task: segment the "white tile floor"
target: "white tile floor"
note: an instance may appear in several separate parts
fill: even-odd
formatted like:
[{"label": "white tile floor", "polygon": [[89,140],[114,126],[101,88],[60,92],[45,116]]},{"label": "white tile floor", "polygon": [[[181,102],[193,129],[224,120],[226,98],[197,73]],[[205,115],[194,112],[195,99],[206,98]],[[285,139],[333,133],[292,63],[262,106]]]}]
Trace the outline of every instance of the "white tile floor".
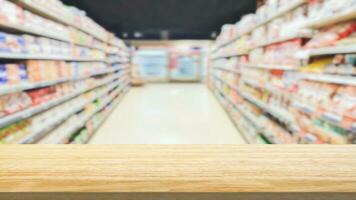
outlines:
[{"label": "white tile floor", "polygon": [[115,110],[99,130],[90,142],[92,144],[244,144],[245,142],[236,129],[224,111],[220,106],[212,94],[204,84],[150,84],[140,88],[132,88]]}]

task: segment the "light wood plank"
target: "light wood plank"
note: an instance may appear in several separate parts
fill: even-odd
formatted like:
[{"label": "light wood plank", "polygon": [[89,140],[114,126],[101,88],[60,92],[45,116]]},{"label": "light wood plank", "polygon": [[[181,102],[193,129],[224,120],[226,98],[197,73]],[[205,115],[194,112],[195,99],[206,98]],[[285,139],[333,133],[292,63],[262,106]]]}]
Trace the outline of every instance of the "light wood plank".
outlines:
[{"label": "light wood plank", "polygon": [[349,145],[341,146],[277,145],[273,146],[259,145],[91,145],[87,146],[77,145],[5,145],[0,147],[0,192],[58,192],[62,193],[73,192],[94,192],[135,193],[139,192],[170,193],[198,193],[217,192],[222,193],[291,192],[356,192],[356,146]]}]

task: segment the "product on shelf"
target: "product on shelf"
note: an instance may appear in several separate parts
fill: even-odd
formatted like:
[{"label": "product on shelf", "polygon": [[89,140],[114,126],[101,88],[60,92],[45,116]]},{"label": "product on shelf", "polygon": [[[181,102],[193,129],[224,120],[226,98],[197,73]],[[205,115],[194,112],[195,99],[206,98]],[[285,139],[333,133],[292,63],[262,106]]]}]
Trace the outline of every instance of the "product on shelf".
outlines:
[{"label": "product on shelf", "polygon": [[[49,15],[55,16],[58,20],[56,21],[64,21],[65,24],[61,24],[57,22],[44,18],[26,10],[11,2],[6,0],[0,0],[0,24],[5,24],[5,25],[28,28],[27,30],[38,32],[53,36],[57,39],[68,41],[83,45],[89,45],[97,48],[106,49],[106,46],[103,42],[99,41],[88,34],[89,33],[103,41],[108,42],[108,33],[101,27],[85,15],[84,12],[73,7],[65,7],[60,1],[24,0],[20,0],[20,2],[30,6],[35,5],[40,8]],[[75,28],[69,28],[66,24],[75,25]],[[80,31],[83,30],[88,33]]]},{"label": "product on shelf", "polygon": [[81,78],[87,76],[94,75],[99,72],[109,69],[108,65],[102,62],[69,62],[61,61],[39,60],[28,60],[24,62],[16,62],[10,63],[0,64],[0,86],[7,86],[18,85],[22,83],[40,83],[48,81],[54,81],[66,78],[71,79]]},{"label": "product on shelf", "polygon": [[0,128],[0,144],[5,143],[12,143],[16,142],[19,138],[23,137],[26,135],[30,134],[30,120],[24,120],[12,124],[6,127],[2,128]]},{"label": "product on shelf", "polygon": [[18,92],[20,93],[15,93],[7,95],[0,96],[0,117],[4,117],[5,116],[10,115],[17,112],[27,108],[32,105],[32,100],[30,95],[26,93],[22,92]]},{"label": "product on shelf", "polygon": [[220,45],[225,43],[231,40],[235,37],[236,37],[236,29],[234,25],[232,25],[228,24],[230,25],[225,25],[221,28],[221,32],[217,39],[217,45]]},{"label": "product on shelf", "polygon": [[343,75],[347,75],[349,76],[356,75],[356,55],[354,54],[339,54],[321,58],[316,58],[312,61],[306,66],[301,68],[301,71],[306,72],[315,73],[319,73]]},{"label": "product on shelf", "polygon": [[351,11],[355,9],[355,1],[353,0],[309,0],[308,3],[308,17],[310,21],[315,20],[324,19],[327,17],[341,13],[351,10]]},{"label": "product on shelf", "polygon": [[28,77],[27,75],[27,71],[25,65],[21,63],[13,63],[1,64],[0,62],[0,87],[1,85],[10,84],[8,85],[18,84],[24,81],[27,81]]},{"label": "product on shelf", "polygon": [[[342,42],[342,40],[346,39],[349,37],[355,37],[356,27],[356,22],[348,22],[340,24],[334,25],[332,27],[321,30],[304,46],[308,49],[313,48],[319,48],[338,45],[338,42]],[[354,41],[353,44],[356,44]],[[351,43],[347,44],[348,45]]]},{"label": "product on shelf", "polygon": [[[26,120],[26,132],[20,135],[15,132],[10,132],[17,123],[9,125],[0,129],[0,143],[21,143],[25,141],[26,144],[28,141],[35,142],[48,134],[48,132],[55,128],[58,123],[66,120],[71,122],[69,127],[73,127],[77,123],[95,113],[97,108],[104,105],[104,101],[107,104],[112,96],[108,95],[100,96],[106,93],[102,93],[107,90],[105,85],[75,97],[63,103],[42,112],[31,117]],[[42,103],[42,104],[47,102],[38,102],[42,100],[50,100],[53,95],[54,88],[46,88],[34,91],[29,95],[33,98],[32,103],[35,104]],[[74,121],[67,120],[68,117],[76,113],[83,109],[81,118]],[[70,94],[74,86],[72,83],[69,89],[67,94],[61,89],[56,90],[56,94],[63,96]],[[93,78],[92,81],[87,80],[79,81],[76,87],[80,87],[82,88],[86,85],[95,80]],[[59,135],[55,135],[54,139],[51,134],[47,136],[52,140],[58,141],[60,139]],[[59,134],[63,134],[66,129],[61,129]],[[24,140],[31,134],[32,134],[32,138]],[[96,80],[101,81],[107,79],[107,78]],[[102,101],[96,99],[102,97]],[[37,104],[32,106],[38,106]],[[103,103],[98,103],[99,101]]]},{"label": "product on shelf", "polygon": [[0,32],[0,53],[2,52],[18,54],[25,56],[29,55],[32,56],[64,57],[64,59],[68,58],[79,59],[95,59],[102,60],[106,59],[106,55],[103,51],[96,49],[74,45],[64,42],[42,37],[36,37],[28,35],[16,35]]}]

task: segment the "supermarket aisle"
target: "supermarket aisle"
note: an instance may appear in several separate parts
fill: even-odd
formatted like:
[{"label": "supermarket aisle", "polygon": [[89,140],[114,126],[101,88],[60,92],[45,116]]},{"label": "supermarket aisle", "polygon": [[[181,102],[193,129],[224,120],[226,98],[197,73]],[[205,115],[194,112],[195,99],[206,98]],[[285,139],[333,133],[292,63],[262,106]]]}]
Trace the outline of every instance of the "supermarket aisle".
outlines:
[{"label": "supermarket aisle", "polygon": [[202,84],[151,84],[141,88],[132,88],[127,95],[108,119],[99,130],[90,142],[92,144],[238,144],[245,143],[228,117],[209,90]]}]

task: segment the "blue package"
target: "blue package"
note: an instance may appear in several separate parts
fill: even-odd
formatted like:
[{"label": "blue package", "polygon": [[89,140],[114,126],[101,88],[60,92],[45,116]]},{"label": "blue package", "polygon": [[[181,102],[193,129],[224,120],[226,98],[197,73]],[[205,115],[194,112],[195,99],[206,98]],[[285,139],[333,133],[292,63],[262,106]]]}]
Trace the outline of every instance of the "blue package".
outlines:
[{"label": "blue package", "polygon": [[6,34],[2,32],[0,32],[0,52],[6,52],[8,48],[6,44]]},{"label": "blue package", "polygon": [[26,67],[24,64],[20,64],[19,68],[20,70],[20,78],[22,81],[26,81],[28,79]]},{"label": "blue package", "polygon": [[6,70],[7,72],[5,64],[0,64],[0,85],[6,84],[7,82],[7,75]]}]

